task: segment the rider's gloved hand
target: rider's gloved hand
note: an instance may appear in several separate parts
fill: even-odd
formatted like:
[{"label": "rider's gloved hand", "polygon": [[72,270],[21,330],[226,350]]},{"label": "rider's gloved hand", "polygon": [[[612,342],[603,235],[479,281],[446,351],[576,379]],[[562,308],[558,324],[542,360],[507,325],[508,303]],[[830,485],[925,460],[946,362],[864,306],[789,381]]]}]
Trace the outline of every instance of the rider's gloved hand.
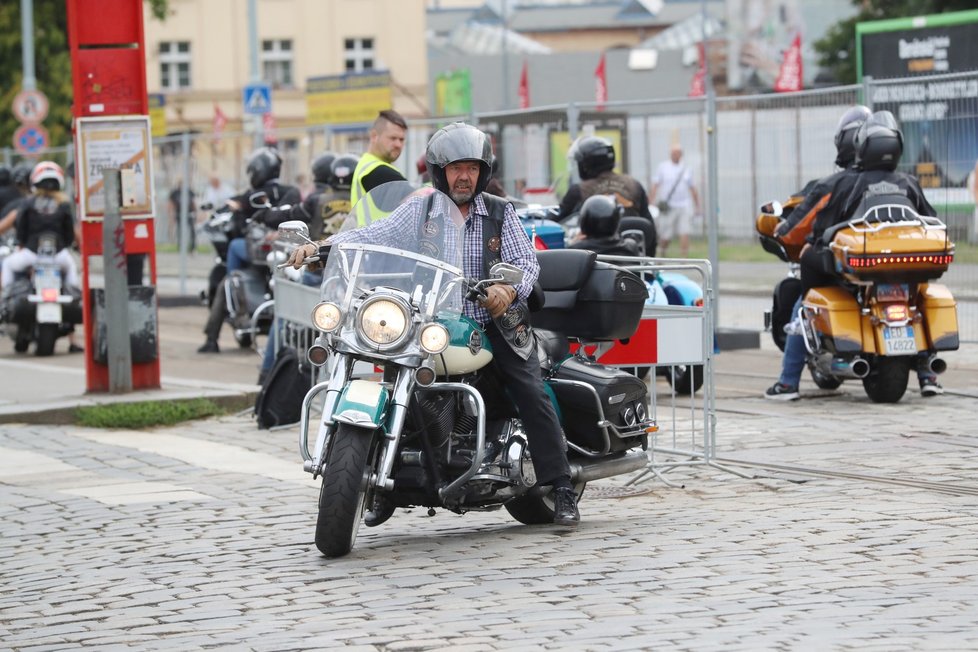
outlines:
[{"label": "rider's gloved hand", "polygon": [[307,243],[295,249],[291,254],[286,264],[291,265],[296,269],[300,269],[305,264],[304,261],[311,256],[318,255],[320,250],[319,246],[309,243]]},{"label": "rider's gloved hand", "polygon": [[486,289],[487,298],[482,301],[482,305],[489,311],[491,317],[495,318],[503,314],[509,307],[516,298],[516,291],[512,286],[504,284],[495,284]]}]

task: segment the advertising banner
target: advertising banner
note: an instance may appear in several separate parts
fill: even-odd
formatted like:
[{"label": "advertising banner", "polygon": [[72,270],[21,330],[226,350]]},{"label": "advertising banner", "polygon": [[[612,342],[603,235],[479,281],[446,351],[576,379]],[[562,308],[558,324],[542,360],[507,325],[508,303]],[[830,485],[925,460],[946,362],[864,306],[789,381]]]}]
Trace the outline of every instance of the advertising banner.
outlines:
[{"label": "advertising banner", "polygon": [[372,122],[380,111],[392,108],[391,80],[388,72],[370,72],[362,73],[308,78],[306,85],[307,124],[342,124]]},{"label": "advertising banner", "polygon": [[101,220],[105,211],[102,169],[117,168],[122,172],[123,197],[121,213],[124,218],[129,217],[149,218],[153,216],[153,189],[151,163],[151,153],[150,122],[148,116],[119,116],[111,118],[79,118],[76,123],[80,159],[77,166],[79,194],[82,220]]},{"label": "advertising banner", "polygon": [[[870,103],[873,110],[890,110],[899,122],[905,138],[901,169],[916,175],[924,188],[963,188],[978,159],[978,75],[970,74],[948,77],[949,73],[967,73],[975,70],[978,59],[978,11],[966,11],[911,18],[859,23],[856,28],[860,77],[872,76]],[[897,83],[885,83],[887,79],[902,79]]]}]

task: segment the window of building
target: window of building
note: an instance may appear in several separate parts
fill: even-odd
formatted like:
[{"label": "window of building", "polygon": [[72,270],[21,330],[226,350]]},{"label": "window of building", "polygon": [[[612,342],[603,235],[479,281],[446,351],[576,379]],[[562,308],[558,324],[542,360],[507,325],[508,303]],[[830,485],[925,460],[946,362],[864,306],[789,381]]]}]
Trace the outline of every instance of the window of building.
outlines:
[{"label": "window of building", "polygon": [[375,65],[374,38],[346,38],[344,41],[344,50],[345,68],[346,72],[361,72],[373,70]]},{"label": "window of building", "polygon": [[293,87],[293,44],[291,39],[273,39],[271,40],[262,40],[261,61],[264,80],[274,87]]},{"label": "window of building", "polygon": [[191,88],[191,60],[190,43],[186,41],[164,41],[159,43],[159,52],[161,87],[165,91],[173,91]]}]

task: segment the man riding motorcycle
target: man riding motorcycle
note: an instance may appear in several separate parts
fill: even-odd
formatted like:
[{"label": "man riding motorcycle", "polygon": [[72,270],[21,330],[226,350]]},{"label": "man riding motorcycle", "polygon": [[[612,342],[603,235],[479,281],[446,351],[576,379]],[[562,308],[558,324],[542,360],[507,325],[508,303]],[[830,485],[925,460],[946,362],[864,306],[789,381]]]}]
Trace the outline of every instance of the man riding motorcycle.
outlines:
[{"label": "man riding motorcycle", "polygon": [[[527,299],[539,274],[539,266],[532,246],[511,204],[483,193],[491,173],[491,144],[485,133],[465,123],[455,123],[438,130],[428,142],[426,160],[436,189],[450,196],[465,217],[463,270],[467,277],[484,278],[492,264],[501,260],[519,267],[526,274],[517,287],[501,284],[491,285],[482,304],[466,302],[464,313],[485,328],[494,352],[492,364],[501,375],[525,425],[538,485],[552,485],[554,489],[554,524],[576,526],[580,519],[576,494],[570,482],[570,472],[564,435],[539,373],[540,365],[529,318]],[[417,223],[423,216],[423,201],[414,201],[396,209],[391,215],[364,228],[331,236],[328,244],[336,244],[349,240],[376,244],[397,243],[401,231],[417,232]],[[364,519],[365,525],[375,526],[387,520],[395,509],[384,492],[376,492],[372,509]],[[319,251],[314,245],[306,245],[293,252],[290,262],[298,268],[304,259]]]},{"label": "man riding motorcycle", "polygon": [[[837,284],[837,275],[828,272],[823,261],[828,249],[822,235],[833,226],[847,222],[857,213],[867,193],[882,191],[888,194],[903,194],[920,215],[935,216],[936,212],[926,199],[915,178],[895,170],[903,150],[902,136],[892,115],[884,110],[873,115],[865,106],[857,106],[848,110],[841,118],[834,138],[838,155],[836,161],[843,169],[816,183],[803,201],[775,231],[785,245],[805,244],[800,256],[801,292],[791,312],[798,316],[803,298],[812,287]],[[799,398],[798,387],[805,360],[806,346],[795,322],[785,328],[790,335],[786,337],[781,377],[765,393],[765,398],[777,400],[794,400]],[[921,394],[926,397],[944,393],[933,372],[927,370],[925,358],[916,365]]]}]

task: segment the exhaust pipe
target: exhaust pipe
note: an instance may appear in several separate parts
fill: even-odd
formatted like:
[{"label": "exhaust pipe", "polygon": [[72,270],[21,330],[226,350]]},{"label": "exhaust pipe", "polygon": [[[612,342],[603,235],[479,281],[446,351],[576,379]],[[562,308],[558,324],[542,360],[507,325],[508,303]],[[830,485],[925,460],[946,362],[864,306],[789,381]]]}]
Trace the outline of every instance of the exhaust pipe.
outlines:
[{"label": "exhaust pipe", "polygon": [[827,371],[829,374],[838,378],[851,379],[861,379],[867,377],[871,370],[870,364],[865,359],[857,357],[851,360],[839,358],[833,358],[830,363]]},{"label": "exhaust pipe", "polygon": [[929,370],[933,373],[938,375],[944,373],[947,368],[947,364],[945,360],[934,355],[933,355],[928,358],[927,365]]},{"label": "exhaust pipe", "polygon": [[572,483],[589,482],[633,472],[646,468],[648,464],[648,458],[645,450],[628,452],[614,458],[597,461],[574,462],[570,466],[570,474]]}]

